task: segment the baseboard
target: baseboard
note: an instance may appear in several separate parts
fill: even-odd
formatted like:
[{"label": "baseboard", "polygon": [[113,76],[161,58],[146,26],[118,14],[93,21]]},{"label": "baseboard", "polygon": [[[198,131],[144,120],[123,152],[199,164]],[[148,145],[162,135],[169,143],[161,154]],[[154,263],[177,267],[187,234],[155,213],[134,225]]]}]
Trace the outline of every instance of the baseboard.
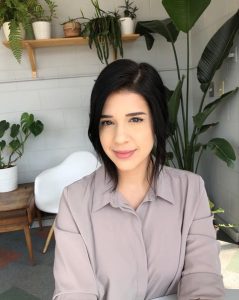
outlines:
[{"label": "baseboard", "polygon": [[[227,227],[220,227],[220,230],[224,231],[231,239],[237,243],[239,243],[239,233],[235,228]],[[224,223],[226,224],[227,222],[220,217],[218,216],[216,216],[216,220],[220,223],[222,224]]]}]

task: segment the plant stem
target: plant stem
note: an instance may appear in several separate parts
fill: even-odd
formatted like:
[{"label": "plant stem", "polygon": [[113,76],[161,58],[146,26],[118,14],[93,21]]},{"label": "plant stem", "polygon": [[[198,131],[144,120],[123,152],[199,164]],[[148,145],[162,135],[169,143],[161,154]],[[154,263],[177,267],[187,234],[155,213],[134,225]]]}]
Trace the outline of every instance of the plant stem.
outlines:
[{"label": "plant stem", "polygon": [[190,57],[189,42],[189,34],[187,31],[187,75],[186,92],[186,129],[185,144],[186,148],[188,144],[188,117],[189,101],[189,61]]},{"label": "plant stem", "polygon": [[200,160],[204,150],[203,147],[202,147],[200,152],[196,166],[195,173],[197,173],[197,171],[199,164]]},{"label": "plant stem", "polygon": [[[181,77],[179,65],[178,60],[176,49],[174,44],[172,41],[172,46],[174,54],[176,64],[178,79],[179,80],[181,81]],[[183,95],[181,94],[180,100],[181,108],[181,112],[183,121],[184,135],[186,134],[185,127],[185,113],[184,106]]]}]

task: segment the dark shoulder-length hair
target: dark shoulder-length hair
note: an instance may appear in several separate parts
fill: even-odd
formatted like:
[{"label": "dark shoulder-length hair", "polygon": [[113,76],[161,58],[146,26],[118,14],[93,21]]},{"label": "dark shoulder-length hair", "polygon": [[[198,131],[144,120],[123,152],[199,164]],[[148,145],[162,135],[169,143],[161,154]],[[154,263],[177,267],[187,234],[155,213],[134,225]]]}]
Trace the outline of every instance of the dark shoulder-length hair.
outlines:
[{"label": "dark shoulder-length hair", "polygon": [[166,157],[166,141],[168,125],[168,112],[164,86],[161,78],[157,71],[150,65],[146,63],[137,63],[128,59],[121,59],[115,61],[104,68],[99,75],[94,85],[91,96],[90,109],[90,121],[88,131],[89,138],[99,158],[103,163],[109,176],[113,181],[114,185],[113,189],[116,189],[118,182],[118,178],[117,169],[114,163],[107,156],[104,151],[101,144],[99,134],[99,126],[103,108],[107,99],[112,93],[123,90],[134,92],[144,97],[150,109],[152,120],[155,139],[154,152],[150,157],[153,164],[153,169],[150,175],[150,181],[157,177],[162,168],[165,163]]}]

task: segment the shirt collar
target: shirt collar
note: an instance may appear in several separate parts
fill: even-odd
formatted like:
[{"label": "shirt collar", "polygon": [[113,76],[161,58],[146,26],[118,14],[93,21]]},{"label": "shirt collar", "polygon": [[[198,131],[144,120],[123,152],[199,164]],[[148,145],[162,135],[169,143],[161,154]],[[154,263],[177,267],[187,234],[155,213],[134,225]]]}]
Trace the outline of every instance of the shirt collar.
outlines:
[{"label": "shirt collar", "polygon": [[[95,174],[94,187],[93,200],[92,211],[94,212],[100,209],[109,204],[114,207],[119,207],[119,203],[117,199],[116,192],[112,191],[113,183],[111,179],[108,175],[106,171],[103,165],[96,170]],[[176,203],[175,202],[172,192],[172,185],[171,178],[167,171],[167,167],[164,166],[155,182],[154,188],[154,192],[157,197],[163,200],[165,200],[172,204]],[[150,195],[150,199],[153,200],[151,196]]]},{"label": "shirt collar", "polygon": [[93,212],[102,208],[108,204],[110,203],[113,204],[111,205],[116,207],[116,203],[114,195],[114,191],[112,191],[113,185],[111,178],[108,175],[106,171],[104,166],[102,165],[101,167],[96,170],[95,175],[94,186],[93,201],[92,210]]},{"label": "shirt collar", "polygon": [[163,166],[162,170],[161,170],[159,175],[155,183],[155,192],[156,196],[171,203],[171,204],[175,204],[175,199],[172,192],[173,186],[172,181],[174,180],[170,174],[169,170],[171,169],[173,169],[166,166]]}]

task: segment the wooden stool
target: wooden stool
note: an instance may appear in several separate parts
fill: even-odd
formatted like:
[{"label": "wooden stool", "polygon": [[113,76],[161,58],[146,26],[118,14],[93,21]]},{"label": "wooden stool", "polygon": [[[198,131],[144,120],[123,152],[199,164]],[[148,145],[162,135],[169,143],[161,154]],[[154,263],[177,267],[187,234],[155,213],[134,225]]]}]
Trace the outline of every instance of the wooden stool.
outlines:
[{"label": "wooden stool", "polygon": [[4,193],[0,193],[0,232],[7,232],[20,230],[24,230],[26,242],[28,250],[31,263],[34,264],[33,255],[32,245],[29,227],[32,223],[35,214],[34,191],[34,183],[28,183],[26,184],[20,184],[16,190],[9,192]]}]

